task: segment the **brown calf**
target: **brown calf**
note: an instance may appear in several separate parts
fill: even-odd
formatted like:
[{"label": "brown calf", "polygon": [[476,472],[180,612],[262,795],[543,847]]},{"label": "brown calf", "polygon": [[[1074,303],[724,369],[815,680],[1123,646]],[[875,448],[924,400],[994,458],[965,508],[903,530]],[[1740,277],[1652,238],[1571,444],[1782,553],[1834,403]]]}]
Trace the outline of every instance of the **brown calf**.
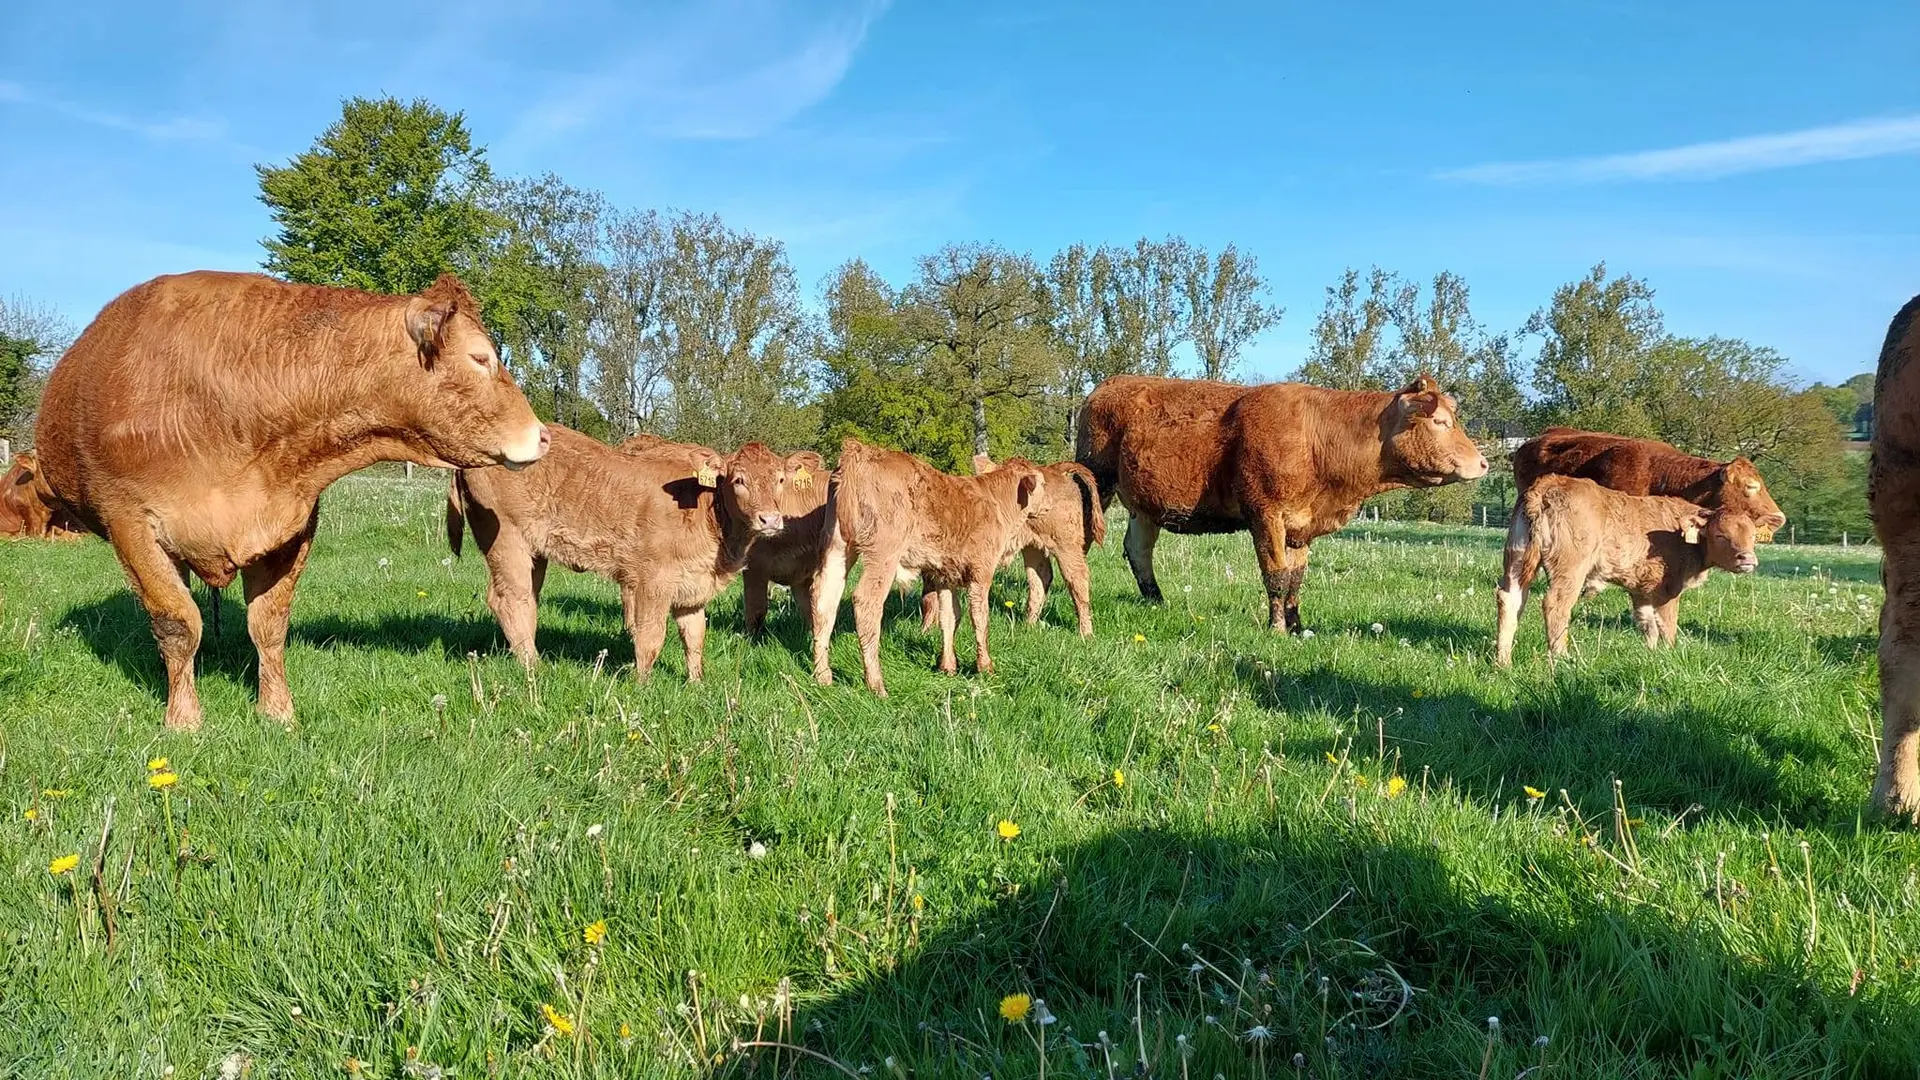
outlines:
[{"label": "brown calf", "polygon": [[1723,507],[1748,513],[1759,525],[1763,543],[1787,522],[1755,466],[1743,456],[1725,463],[1686,454],[1664,442],[1553,426],[1520,446],[1513,454],[1512,463],[1517,491],[1524,493],[1540,475],[1579,476],[1628,494],[1675,496],[1709,509]]},{"label": "brown calf", "polygon": [[0,480],[0,538],[62,539],[78,535],[84,529],[56,500],[40,475],[34,455],[28,451],[14,456],[12,463]]},{"label": "brown calf", "polygon": [[1551,655],[1565,655],[1571,612],[1577,600],[1614,583],[1626,588],[1633,601],[1636,619],[1650,647],[1675,643],[1679,595],[1703,582],[1711,567],[1747,574],[1758,565],[1753,549],[1757,528],[1747,512],[1724,509],[1707,510],[1679,497],[1626,495],[1583,478],[1550,475],[1537,478],[1518,504],[1507,539],[1502,580],[1497,592],[1496,663],[1509,666],[1519,617],[1534,576],[1544,567],[1551,578],[1543,609]]},{"label": "brown calf", "polygon": [[866,683],[877,695],[886,695],[879,659],[880,626],[887,592],[900,575],[920,574],[925,588],[935,593],[942,635],[939,671],[955,672],[953,589],[966,588],[976,644],[976,669],[985,674],[994,670],[988,648],[989,590],[996,569],[1021,548],[1027,536],[1026,516],[1033,501],[1046,493],[1043,473],[1030,462],[1015,458],[983,476],[959,477],[943,473],[912,456],[847,439],[843,444],[837,482],[829,510],[830,532],[813,593],[814,677],[824,686],[833,681],[827,650],[849,568],[864,557],[867,563],[852,597]]},{"label": "brown calf", "polygon": [[1920,362],[1920,296],[1914,297],[1892,319],[1879,359],[1876,378],[1869,497],[1875,531],[1882,548],[1883,604],[1880,623],[1879,661],[1883,730],[1873,804],[1885,813],[1920,824]]},{"label": "brown calf", "polygon": [[[1054,561],[1058,561],[1075,608],[1080,636],[1091,636],[1093,631],[1090,607],[1090,577],[1086,554],[1092,545],[1105,541],[1105,518],[1096,481],[1089,470],[1073,461],[1041,466],[1046,482],[1044,495],[1034,501],[1027,518],[1028,534],[1021,550],[1028,584],[1026,621],[1029,625],[1038,624],[1054,574]],[[931,629],[938,617],[938,599],[932,591],[922,591],[922,629]],[[976,476],[992,471],[996,465],[984,454],[972,458]]]},{"label": "brown calf", "polygon": [[1312,540],[1345,526],[1366,498],[1395,488],[1446,484],[1485,476],[1488,461],[1456,422],[1456,403],[1425,375],[1395,393],[1334,390],[1289,383],[1258,386],[1128,375],[1107,379],[1089,397],[1080,417],[1077,460],[1091,470],[1105,499],[1117,495],[1130,514],[1124,549],[1144,598],[1161,599],[1151,559],[1160,530],[1206,534],[1250,529],[1268,595],[1270,628],[1301,631],[1298,601]]},{"label": "brown calf", "polygon": [[514,474],[492,469],[458,472],[450,486],[447,524],[449,544],[459,554],[463,527],[472,531],[490,569],[487,599],[515,655],[530,668],[537,660],[535,641],[538,601],[548,562],[608,577],[620,586],[625,619],[634,642],[636,677],[648,677],[664,643],[668,615],[676,621],[685,647],[688,680],[702,679],[706,604],[739,573],[755,540],[780,531],[779,495],[785,481],[783,461],[762,445],[754,442],[725,457],[706,448],[656,440],[634,449],[614,448],[554,424],[551,450],[540,463]]},{"label": "brown calf", "polygon": [[138,598],[150,615],[168,676],[167,725],[192,730],[202,721],[192,667],[203,624],[185,577],[189,570],[215,589],[243,577],[250,633],[258,651],[259,709],[280,720],[294,715],[283,659],[292,595],[317,528],[317,497],[334,479],[378,461],[397,460],[442,467],[525,466],[544,453],[548,436],[498,357],[471,294],[449,274],[418,296],[392,296],[284,282],[257,274],[200,272],[155,278],[112,300],[52,369],[42,402],[35,442],[48,489],[89,529],[109,539]]},{"label": "brown calf", "polygon": [[743,616],[748,636],[759,637],[764,631],[771,582],[791,588],[795,607],[804,622],[811,623],[813,587],[829,537],[829,499],[832,477],[819,453],[802,450],[786,457],[787,482],[780,496],[785,525],[780,533],[759,539],[751,548],[743,575]]}]

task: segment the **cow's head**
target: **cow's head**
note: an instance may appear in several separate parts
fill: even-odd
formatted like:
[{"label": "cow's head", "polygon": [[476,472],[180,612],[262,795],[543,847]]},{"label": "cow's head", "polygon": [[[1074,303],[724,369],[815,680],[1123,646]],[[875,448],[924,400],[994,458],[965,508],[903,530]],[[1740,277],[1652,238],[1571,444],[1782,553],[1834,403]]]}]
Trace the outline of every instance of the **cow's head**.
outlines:
[{"label": "cow's head", "polygon": [[1706,565],[1738,574],[1747,574],[1758,568],[1758,558],[1755,548],[1761,526],[1752,515],[1742,510],[1723,509],[1701,510],[1683,521],[1681,527],[1682,538],[1688,543],[1704,546]]},{"label": "cow's head", "polygon": [[15,456],[11,465],[0,482],[0,535],[43,537],[49,535],[58,512],[53,496],[38,474],[37,462],[32,453],[22,453]]},{"label": "cow's head", "polygon": [[468,468],[499,464],[518,470],[540,458],[549,446],[549,434],[512,380],[480,318],[480,308],[459,278],[445,273],[429,289],[406,302],[405,325],[427,379],[424,397],[418,402],[414,421],[433,454],[446,465]]},{"label": "cow's head", "polygon": [[785,457],[784,509],[789,519],[804,516],[825,504],[831,477],[822,455],[812,451],[799,451]]},{"label": "cow's head", "polygon": [[782,505],[789,479],[785,460],[760,443],[754,441],[725,456],[704,449],[696,459],[696,479],[701,486],[713,488],[726,512],[733,519],[744,523],[758,536],[770,536],[781,532],[786,521]]},{"label": "cow's head", "polygon": [[1389,476],[1414,485],[1431,486],[1480,478],[1488,472],[1489,464],[1481,450],[1457,423],[1455,399],[1441,391],[1438,383],[1423,374],[1393,396],[1382,418],[1384,442],[1383,463]]},{"label": "cow's head", "polygon": [[1786,518],[1768,491],[1763,479],[1754,465],[1746,457],[1739,457],[1721,467],[1721,506],[1747,513],[1755,521],[1758,542],[1769,542],[1777,530],[1785,526]]}]

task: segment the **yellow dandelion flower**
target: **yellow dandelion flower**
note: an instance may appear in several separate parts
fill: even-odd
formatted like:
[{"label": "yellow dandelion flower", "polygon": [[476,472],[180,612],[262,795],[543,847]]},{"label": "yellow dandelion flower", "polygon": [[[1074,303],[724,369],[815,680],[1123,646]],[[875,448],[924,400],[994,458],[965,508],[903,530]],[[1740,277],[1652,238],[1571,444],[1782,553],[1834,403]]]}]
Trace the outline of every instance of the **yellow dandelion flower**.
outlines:
[{"label": "yellow dandelion flower", "polygon": [[153,772],[158,772],[166,770],[169,765],[169,759],[163,756],[151,759],[147,764],[148,771]]},{"label": "yellow dandelion flower", "polygon": [[48,872],[52,875],[58,876],[72,872],[79,865],[79,856],[75,854],[70,854],[55,859],[49,863]]},{"label": "yellow dandelion flower", "polygon": [[1208,723],[1206,730],[1211,733],[1219,733],[1223,730],[1220,724],[1216,723]]},{"label": "yellow dandelion flower", "polygon": [[1388,780],[1385,791],[1388,798],[1396,798],[1404,792],[1407,786],[1407,782],[1403,777],[1396,775]]},{"label": "yellow dandelion flower", "polygon": [[1144,635],[1140,633],[1135,633],[1131,639],[1136,643],[1143,643],[1147,640]]},{"label": "yellow dandelion flower", "polygon": [[1424,691],[1420,689],[1414,689],[1411,696],[1417,699],[1425,697]]},{"label": "yellow dandelion flower", "polygon": [[1010,599],[1003,601],[1003,605],[1007,610],[1012,610],[1014,606],[1014,602]]},{"label": "yellow dandelion flower", "polygon": [[1355,773],[1352,778],[1354,785],[1359,788],[1364,788],[1370,783],[1369,779],[1363,774]]},{"label": "yellow dandelion flower", "polygon": [[69,797],[73,792],[69,789],[42,789],[41,796],[49,798],[64,798]]},{"label": "yellow dandelion flower", "polygon": [[1329,764],[1337,765],[1340,763],[1340,759],[1331,751],[1325,751],[1325,757]]},{"label": "yellow dandelion flower", "polygon": [[30,822],[38,820],[40,815],[37,808],[29,807],[24,812],[24,819]]},{"label": "yellow dandelion flower", "polygon": [[1112,782],[1116,788],[1124,787],[1126,782],[1126,777],[1123,769],[1115,768],[1112,773]]},{"label": "yellow dandelion flower", "polygon": [[572,1019],[549,1004],[542,1003],[541,1010],[546,1023],[555,1033],[563,1037],[569,1037],[573,1034],[575,1029]]},{"label": "yellow dandelion flower", "polygon": [[632,1030],[627,1022],[623,1021],[620,1025],[618,1031],[618,1038],[624,1041],[632,1039]]},{"label": "yellow dandelion flower", "polygon": [[1012,994],[1003,998],[999,1006],[999,1015],[1009,1023],[1023,1023],[1031,1013],[1032,999],[1028,994]]},{"label": "yellow dandelion flower", "polygon": [[1536,800],[1542,799],[1547,795],[1545,791],[1529,786],[1523,785],[1523,790],[1529,799]]},{"label": "yellow dandelion flower", "polygon": [[1008,819],[1002,819],[997,824],[996,831],[1001,840],[1010,841],[1020,836],[1022,831],[1019,825]]},{"label": "yellow dandelion flower", "polygon": [[919,894],[914,894],[911,899],[911,904],[912,908],[915,912],[919,912],[924,909],[925,903],[923,896]]},{"label": "yellow dandelion flower", "polygon": [[159,772],[150,776],[148,781],[151,788],[155,790],[164,790],[173,786],[178,783],[178,775],[172,772]]},{"label": "yellow dandelion flower", "polygon": [[583,939],[587,945],[598,945],[605,939],[608,931],[605,920],[598,920],[583,929]]},{"label": "yellow dandelion flower", "polygon": [[426,599],[429,594],[424,590],[416,590],[416,594],[417,598]]}]

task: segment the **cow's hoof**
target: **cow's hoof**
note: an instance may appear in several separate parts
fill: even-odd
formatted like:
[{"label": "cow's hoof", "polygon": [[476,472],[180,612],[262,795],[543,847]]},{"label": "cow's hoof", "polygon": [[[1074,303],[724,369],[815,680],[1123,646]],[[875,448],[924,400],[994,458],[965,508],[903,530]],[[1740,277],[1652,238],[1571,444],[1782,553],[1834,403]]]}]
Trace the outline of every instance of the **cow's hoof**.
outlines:
[{"label": "cow's hoof", "polygon": [[833,685],[833,677],[831,671],[824,671],[820,672],[816,672],[814,678],[817,685],[825,687]]},{"label": "cow's hoof", "polygon": [[202,726],[202,712],[196,703],[192,708],[177,708],[169,706],[165,715],[165,726],[168,730],[189,733],[198,732]]}]

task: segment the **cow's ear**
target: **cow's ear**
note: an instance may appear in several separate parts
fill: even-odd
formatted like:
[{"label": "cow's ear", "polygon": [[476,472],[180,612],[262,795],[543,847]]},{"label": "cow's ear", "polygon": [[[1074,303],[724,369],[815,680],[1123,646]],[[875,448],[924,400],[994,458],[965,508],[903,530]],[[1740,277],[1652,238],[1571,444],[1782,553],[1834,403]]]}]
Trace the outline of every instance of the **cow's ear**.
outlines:
[{"label": "cow's ear", "polygon": [[709,452],[700,458],[695,475],[696,482],[703,488],[717,488],[721,477],[727,470],[728,462],[717,455]]},{"label": "cow's ear", "polygon": [[1032,504],[1033,500],[1039,496],[1043,489],[1043,479],[1037,471],[1023,473],[1019,482],[1017,492],[1017,501],[1021,508],[1026,509]]},{"label": "cow's ear", "polygon": [[1776,512],[1760,516],[1756,521],[1756,541],[1762,543],[1771,542],[1778,529],[1784,527],[1787,522],[1784,514]]},{"label": "cow's ear", "polygon": [[1693,515],[1682,521],[1680,529],[1682,539],[1686,544],[1695,545],[1701,543],[1701,532],[1705,528],[1707,520],[1705,515]]},{"label": "cow's ear", "polygon": [[1437,390],[1427,390],[1415,391],[1410,387],[1398,394],[1398,401],[1405,414],[1411,417],[1424,417],[1433,416],[1441,408],[1441,396]]},{"label": "cow's ear", "polygon": [[972,457],[972,467],[975,475],[984,475],[992,471],[995,467],[994,462],[987,454],[977,454]]},{"label": "cow's ear", "polygon": [[1431,376],[1423,372],[1418,375],[1398,392],[1401,396],[1424,394],[1439,394],[1441,390],[1440,384]]},{"label": "cow's ear", "polygon": [[446,328],[458,308],[453,300],[417,297],[409,301],[406,312],[406,323],[409,336],[415,343],[423,366],[431,368],[443,345]]}]

